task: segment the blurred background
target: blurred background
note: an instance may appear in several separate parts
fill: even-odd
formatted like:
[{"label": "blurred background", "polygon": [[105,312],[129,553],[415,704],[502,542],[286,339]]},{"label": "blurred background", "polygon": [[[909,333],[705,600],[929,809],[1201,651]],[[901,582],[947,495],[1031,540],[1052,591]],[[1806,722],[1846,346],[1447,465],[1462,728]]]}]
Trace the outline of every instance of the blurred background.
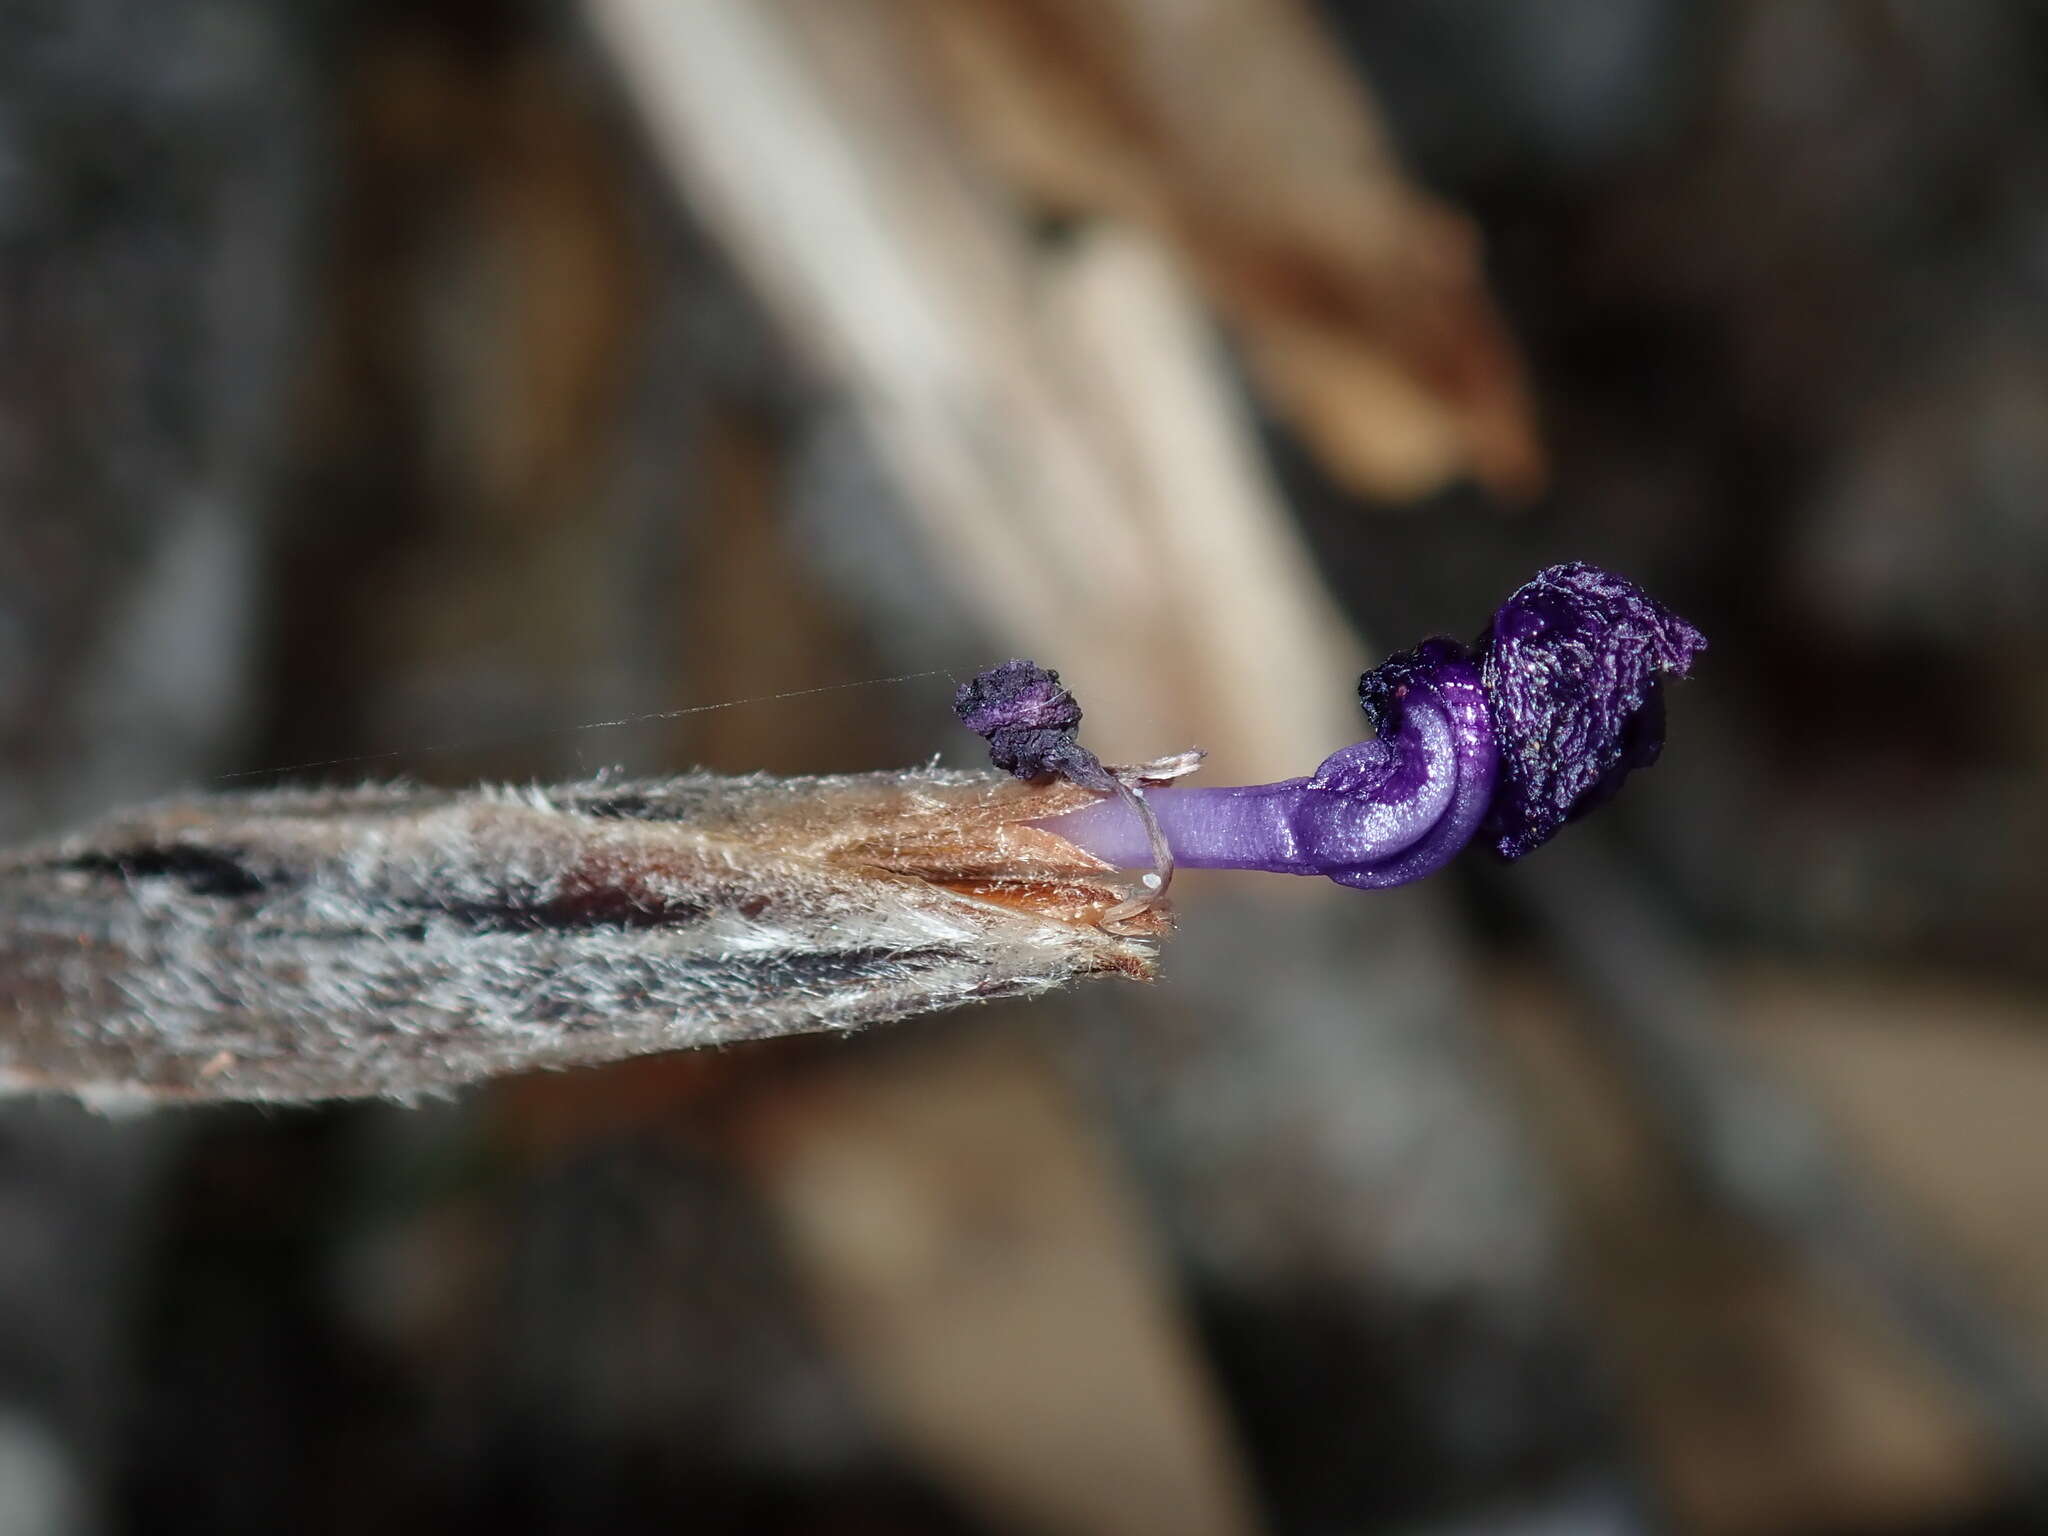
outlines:
[{"label": "blurred background", "polygon": [[[1582,557],[1638,579],[1711,636],[1660,768],[1532,860],[1373,895],[1285,877],[1183,877],[1165,977],[901,1026],[504,1083],[444,1103],[102,1118],[64,1102],[15,1102],[0,1117],[0,1533],[663,1530],[849,1533],[1908,1533],[2048,1530],[2048,795],[2048,521],[2048,13],[2024,0],[1730,0],[531,0],[16,0],[0,9],[0,838],[21,842],[147,795],[278,780],[558,778],[618,765],[796,773],[975,759],[940,676],[776,701],[771,695],[1030,654],[1063,671],[1108,759],[1206,746],[1209,783],[1297,775],[1358,734],[1356,671],[1431,631],[1468,635],[1539,565]],[[622,715],[766,700],[634,727],[573,729]]]}]

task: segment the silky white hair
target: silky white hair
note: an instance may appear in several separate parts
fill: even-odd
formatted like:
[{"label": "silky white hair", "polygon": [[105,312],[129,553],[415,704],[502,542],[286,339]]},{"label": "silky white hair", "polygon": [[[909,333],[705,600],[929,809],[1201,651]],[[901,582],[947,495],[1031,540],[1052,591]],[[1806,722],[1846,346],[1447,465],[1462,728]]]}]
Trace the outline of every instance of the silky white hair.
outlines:
[{"label": "silky white hair", "polygon": [[1066,808],[1075,791],[931,769],[831,778],[680,778],[449,792],[402,786],[231,795],[169,803],[114,817],[57,844],[0,857],[0,1086],[68,1089],[94,1098],[295,1100],[363,1096],[411,1097],[502,1074],[806,1031],[843,1030],[972,1001],[1038,992],[1093,973],[1149,977],[1156,958],[1151,936],[1098,921],[1127,895],[1098,863],[1028,821]]}]

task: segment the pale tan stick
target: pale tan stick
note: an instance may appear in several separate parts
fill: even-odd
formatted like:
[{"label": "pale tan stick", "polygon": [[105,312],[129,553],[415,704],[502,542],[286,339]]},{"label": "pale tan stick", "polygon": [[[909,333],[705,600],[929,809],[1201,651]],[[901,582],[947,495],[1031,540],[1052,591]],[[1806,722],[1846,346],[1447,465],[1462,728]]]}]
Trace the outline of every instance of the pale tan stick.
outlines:
[{"label": "pale tan stick", "polygon": [[1348,688],[1361,654],[1309,564],[1196,307],[1152,240],[1132,230],[1103,230],[1063,254],[1049,254],[959,143],[960,135],[922,86],[895,7],[877,0],[588,0],[588,9],[691,205],[728,249],[796,347],[847,395],[937,562],[1001,647],[1058,665],[1089,704],[1091,737],[1106,758],[1132,758],[1160,740],[1200,740],[1219,774],[1269,778],[1299,771],[1358,730]]}]

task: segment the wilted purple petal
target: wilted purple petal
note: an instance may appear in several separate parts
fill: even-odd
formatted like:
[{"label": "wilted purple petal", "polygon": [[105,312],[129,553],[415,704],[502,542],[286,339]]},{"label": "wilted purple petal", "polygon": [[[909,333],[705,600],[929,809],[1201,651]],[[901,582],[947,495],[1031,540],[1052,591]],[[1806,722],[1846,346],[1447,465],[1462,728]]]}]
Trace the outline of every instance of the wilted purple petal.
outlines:
[{"label": "wilted purple petal", "polygon": [[981,673],[959,688],[953,701],[956,714],[967,728],[986,739],[993,765],[1026,780],[1049,775],[1064,778],[1089,789],[1110,790],[1115,783],[1094,754],[1079,746],[1075,738],[1083,713],[1071,693],[1062,687],[1057,673],[1028,660],[1014,659]]},{"label": "wilted purple petal", "polygon": [[1659,675],[1683,676],[1707,642],[1698,631],[1632,583],[1582,562],[1549,567],[1509,597],[1480,641],[1482,669],[1501,754],[1500,785],[1486,826],[1502,858],[1519,858],[1544,842],[1566,823],[1613,796],[1630,772],[1656,762],[1665,734]]}]

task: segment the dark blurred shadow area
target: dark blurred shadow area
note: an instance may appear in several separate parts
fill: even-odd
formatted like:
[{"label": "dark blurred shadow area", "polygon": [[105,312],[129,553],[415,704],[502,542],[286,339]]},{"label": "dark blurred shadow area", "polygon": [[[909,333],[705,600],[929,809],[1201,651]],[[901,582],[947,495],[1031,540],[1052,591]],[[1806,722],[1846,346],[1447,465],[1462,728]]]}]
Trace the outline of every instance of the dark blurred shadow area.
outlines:
[{"label": "dark blurred shadow area", "polygon": [[1073,683],[1106,758],[1208,747],[1213,783],[1296,775],[1358,735],[1357,670],[1428,633],[1466,634],[1539,566],[1584,558],[1640,581],[1710,636],[1656,771],[1531,860],[1370,894],[1282,876],[1182,876],[1163,981],[970,1010],[853,1038],[787,1040],[506,1082],[428,1105],[110,1115],[52,1100],[0,1112],[0,1534],[324,1530],[1812,1536],[2039,1531],[2048,1516],[2048,785],[2048,18],[2030,4],[1591,0],[528,0],[24,0],[0,10],[0,838],[19,843],[152,794],[289,781],[559,779],[599,770],[816,773],[973,758],[942,674],[1034,654]]}]

